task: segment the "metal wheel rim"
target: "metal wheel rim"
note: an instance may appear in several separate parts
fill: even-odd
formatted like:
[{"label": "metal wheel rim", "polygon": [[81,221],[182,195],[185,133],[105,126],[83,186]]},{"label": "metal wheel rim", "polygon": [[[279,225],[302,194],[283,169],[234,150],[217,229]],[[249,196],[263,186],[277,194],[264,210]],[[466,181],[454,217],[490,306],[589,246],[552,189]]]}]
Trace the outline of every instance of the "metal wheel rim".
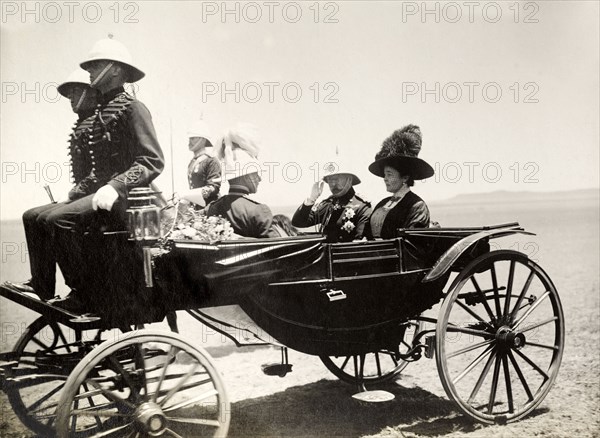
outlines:
[{"label": "metal wheel rim", "polygon": [[[62,394],[57,420],[57,436],[63,438],[75,436],[98,437],[144,437],[149,436],[180,437],[177,431],[182,422],[191,427],[209,426],[214,437],[226,437],[229,426],[231,410],[223,383],[209,355],[201,348],[195,347],[177,334],[153,330],[142,330],[126,334],[121,340],[104,343],[88,354],[69,376]],[[177,410],[187,409],[193,403],[201,403],[202,397],[216,397],[217,420],[201,420],[173,416]],[[161,405],[164,427],[154,434],[138,427],[147,405]],[[204,374],[212,387],[209,394],[205,390],[191,400],[176,402],[179,391],[201,386],[190,379]],[[166,388],[172,377],[169,371],[181,351],[193,362],[186,372],[172,374],[178,380],[173,388]],[[153,344],[169,345],[169,350],[160,356],[156,364],[149,364],[146,347]],[[110,378],[97,374],[105,360],[122,367],[122,372]],[[97,426],[78,430],[73,427],[73,418],[79,419],[83,417],[93,418]],[[129,398],[115,397],[120,390],[113,388],[100,388],[105,382],[113,386],[117,381],[124,382],[123,389],[129,392]],[[134,375],[141,376],[145,390],[136,395],[130,382]],[[143,352],[141,359],[137,353],[130,357],[122,356],[127,349]],[[92,401],[97,397],[103,398],[109,402],[101,405]],[[134,371],[125,370],[124,362],[131,366],[135,362]],[[80,388],[91,388],[91,391],[80,393]],[[195,373],[199,366],[205,371]],[[149,389],[156,383],[156,391]],[[139,358],[143,366],[137,365]],[[156,373],[151,376],[149,369]],[[73,412],[73,405],[78,410]]]},{"label": "metal wheel rim", "polygon": [[[441,381],[449,398],[455,401],[463,412],[477,421],[489,424],[514,422],[526,416],[541,403],[551,388],[557,376],[564,348],[564,316],[557,291],[547,274],[534,262],[521,253],[509,250],[502,250],[485,254],[472,262],[456,277],[441,307],[436,330],[436,360]],[[480,337],[466,332],[470,327],[458,328],[450,326],[460,336],[467,334],[478,338],[471,346],[472,351],[481,351],[477,357],[480,361],[472,370],[478,378],[468,399],[457,388],[463,373],[470,374],[469,368],[473,361],[459,374],[451,375],[449,360],[468,353],[459,353],[465,349],[457,347],[450,351],[451,342],[444,341],[449,325],[449,318],[453,308],[467,307],[459,296],[467,283],[472,282],[471,276],[479,277],[489,272],[492,279],[496,275],[497,288],[501,288],[500,278],[496,274],[498,262],[508,262],[508,273],[513,268],[513,284],[518,266],[528,270],[532,278],[528,289],[536,282],[546,290],[543,294],[527,306],[517,296],[517,302],[513,301],[515,295],[522,296],[525,289],[523,300],[529,291],[524,284],[521,291],[512,290],[508,312],[505,307],[506,299],[499,298],[499,313],[495,297],[489,304],[492,315],[504,314],[505,318],[514,313],[517,303],[521,304],[512,323],[503,325],[504,320],[498,319],[495,337]],[[515,347],[520,341],[506,341],[504,335],[509,333],[517,337],[519,332],[525,337],[538,329],[547,331],[552,342],[547,344],[526,341],[523,347]],[[491,373],[491,388],[486,413],[470,398],[482,388]],[[532,372],[525,374],[523,364],[531,365],[525,360],[537,349],[551,351],[546,356],[547,365],[533,361],[540,371],[531,366]],[[542,305],[554,313],[551,318],[537,322],[526,321]],[[496,398],[503,383],[508,411],[495,410],[500,402]],[[530,385],[526,377],[537,374],[542,383],[533,388],[524,389]],[[516,389],[525,392],[528,401],[516,406]],[[489,342],[488,344],[475,348],[479,343]],[[487,264],[491,264],[485,270],[480,269]],[[481,374],[477,374],[481,365],[483,369]],[[506,281],[507,292],[510,276]],[[459,299],[463,306],[456,303]],[[489,296],[501,295],[493,293]],[[500,382],[500,374],[504,380]],[[483,354],[489,348],[489,353]]]}]

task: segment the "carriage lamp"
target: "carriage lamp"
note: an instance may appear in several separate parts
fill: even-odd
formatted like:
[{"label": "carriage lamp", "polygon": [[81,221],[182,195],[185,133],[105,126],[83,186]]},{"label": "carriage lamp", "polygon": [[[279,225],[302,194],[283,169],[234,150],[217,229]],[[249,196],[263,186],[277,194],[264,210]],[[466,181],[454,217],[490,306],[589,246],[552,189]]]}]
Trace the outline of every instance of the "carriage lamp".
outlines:
[{"label": "carriage lamp", "polygon": [[128,220],[128,239],[142,244],[145,283],[147,287],[153,287],[151,259],[151,246],[161,237],[160,232],[160,208],[152,203],[158,193],[147,187],[133,188],[129,193],[128,199],[129,207],[126,212]]},{"label": "carriage lamp", "polygon": [[127,209],[129,240],[146,241],[154,242],[160,238],[160,208],[152,203],[157,199],[155,195],[159,193],[154,191],[148,187],[135,188],[130,191],[128,196],[129,208]]}]

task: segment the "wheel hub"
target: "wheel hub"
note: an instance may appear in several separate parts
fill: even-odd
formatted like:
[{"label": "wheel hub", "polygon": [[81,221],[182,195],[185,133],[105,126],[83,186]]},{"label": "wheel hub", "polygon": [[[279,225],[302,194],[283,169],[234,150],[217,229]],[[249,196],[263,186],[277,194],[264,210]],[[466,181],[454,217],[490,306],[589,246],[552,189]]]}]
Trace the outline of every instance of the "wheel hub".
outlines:
[{"label": "wheel hub", "polygon": [[525,345],[526,341],[525,335],[522,333],[513,331],[510,327],[504,326],[500,327],[496,333],[495,338],[498,342],[500,346],[507,348],[521,349]]},{"label": "wheel hub", "polygon": [[136,425],[139,430],[148,434],[151,436],[161,436],[165,429],[167,423],[165,415],[159,405],[153,402],[144,402],[136,409],[135,421]]}]

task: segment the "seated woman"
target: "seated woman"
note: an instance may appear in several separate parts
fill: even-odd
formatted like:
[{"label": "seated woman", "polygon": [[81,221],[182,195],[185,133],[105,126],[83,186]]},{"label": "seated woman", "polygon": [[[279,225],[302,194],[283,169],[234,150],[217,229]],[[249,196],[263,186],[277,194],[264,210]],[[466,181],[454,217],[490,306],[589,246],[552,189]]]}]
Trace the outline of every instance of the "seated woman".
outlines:
[{"label": "seated woman", "polygon": [[370,172],[384,179],[386,190],[394,195],[384,199],[375,206],[366,231],[367,238],[381,238],[386,239],[396,237],[398,228],[425,228],[429,226],[430,218],[428,207],[422,199],[411,191],[410,187],[414,185],[414,180],[419,180],[431,177],[434,173],[433,168],[423,160],[417,157],[421,148],[422,138],[419,127],[414,125],[408,125],[396,131],[384,141],[381,150],[375,157],[375,161],[369,167]]},{"label": "seated woman", "polygon": [[259,150],[254,131],[254,128],[241,124],[239,127],[229,130],[218,143],[217,157],[224,163],[224,175],[229,184],[229,193],[207,205],[204,211],[209,216],[220,216],[229,221],[235,233],[241,236],[254,238],[279,237],[278,233],[272,229],[273,216],[268,206],[249,199],[247,196],[256,192],[261,179],[259,173],[261,169],[260,164],[257,159]]},{"label": "seated woman", "polygon": [[[297,227],[307,227],[320,224],[321,231],[326,237],[326,242],[347,242],[357,239],[361,239],[371,211],[370,204],[359,197],[352,187],[362,182],[356,175],[349,173],[336,173],[327,176],[314,184],[310,195],[297,210],[292,219],[292,224]],[[328,184],[332,195],[315,206],[316,199],[322,194],[324,180]]]}]

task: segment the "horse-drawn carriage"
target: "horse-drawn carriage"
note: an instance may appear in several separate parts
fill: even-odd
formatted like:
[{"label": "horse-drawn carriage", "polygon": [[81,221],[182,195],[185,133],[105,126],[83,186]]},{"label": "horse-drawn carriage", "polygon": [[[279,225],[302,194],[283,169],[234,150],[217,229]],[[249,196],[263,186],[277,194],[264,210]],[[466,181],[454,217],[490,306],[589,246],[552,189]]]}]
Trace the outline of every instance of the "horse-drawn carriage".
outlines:
[{"label": "horse-drawn carriage", "polygon": [[[117,261],[97,253],[95,263],[110,265],[114,275],[90,286],[89,295],[97,307],[95,314],[75,314],[21,293],[7,284],[0,287],[2,296],[42,314],[25,331],[11,352],[3,354],[2,388],[23,424],[44,436],[75,437],[226,436],[231,412],[222,379],[207,352],[178,334],[165,331],[131,329],[145,323],[161,321],[168,312],[184,309],[205,325],[222,332],[240,346],[274,344],[282,348],[282,362],[264,371],[282,376],[292,369],[287,362],[287,348],[318,356],[338,378],[358,386],[364,400],[377,400],[381,392],[366,390],[396,376],[409,362],[434,357],[444,389],[464,414],[484,423],[508,423],[522,418],[542,402],[557,376],[564,345],[564,320],[558,292],[545,272],[524,254],[510,250],[490,251],[489,239],[526,232],[514,223],[489,227],[400,230],[396,239],[328,244],[319,234],[270,239],[243,239],[213,243],[187,240],[173,240],[168,247],[141,247],[120,233],[103,237],[132,250]],[[242,337],[232,336],[227,324],[204,310],[211,307],[238,304],[262,330],[245,329]],[[441,301],[437,320],[423,313]]]}]

